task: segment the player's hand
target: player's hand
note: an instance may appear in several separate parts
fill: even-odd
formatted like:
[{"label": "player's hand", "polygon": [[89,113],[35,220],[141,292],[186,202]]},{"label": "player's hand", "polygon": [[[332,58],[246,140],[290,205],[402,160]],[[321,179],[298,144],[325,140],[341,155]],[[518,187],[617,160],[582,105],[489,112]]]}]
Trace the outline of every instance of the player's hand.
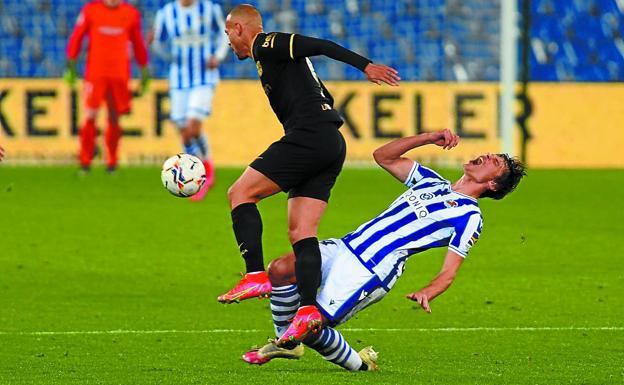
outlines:
[{"label": "player's hand", "polygon": [[78,75],[77,76],[76,62],[73,60],[69,60],[67,63],[67,67],[65,72],[64,75],[64,79],[70,87],[72,89],[74,89],[77,81]]},{"label": "player's hand", "polygon": [[0,146],[0,161],[2,161],[4,157],[5,153],[5,149],[4,151],[3,147]]},{"label": "player's hand", "polygon": [[207,68],[212,69],[214,69],[218,67],[219,63],[218,59],[214,56],[211,56],[206,63]]},{"label": "player's hand", "polygon": [[142,69],[141,67],[141,75],[139,91],[139,96],[141,96],[148,90],[150,81],[150,75],[148,70],[147,67],[143,67]]},{"label": "player's hand", "polygon": [[431,310],[429,306],[428,297],[426,294],[419,292],[414,292],[416,293],[411,293],[406,296],[406,298],[410,299],[419,303],[419,304],[427,313],[431,313]]},{"label": "player's hand", "polygon": [[460,138],[459,136],[453,133],[449,129],[445,129],[440,131],[429,133],[430,137],[430,143],[441,147],[449,150],[456,146],[459,142]]},{"label": "player's hand", "polygon": [[393,86],[398,86],[401,79],[398,74],[398,71],[393,68],[383,65],[379,64],[369,63],[364,70],[364,74],[365,73],[369,81],[379,85],[383,83]]}]

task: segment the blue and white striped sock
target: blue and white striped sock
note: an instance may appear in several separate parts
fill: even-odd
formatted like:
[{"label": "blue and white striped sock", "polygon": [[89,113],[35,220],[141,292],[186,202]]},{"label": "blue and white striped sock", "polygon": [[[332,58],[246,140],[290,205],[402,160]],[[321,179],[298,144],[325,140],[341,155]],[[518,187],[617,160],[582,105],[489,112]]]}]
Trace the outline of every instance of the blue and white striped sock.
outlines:
[{"label": "blue and white striped sock", "polygon": [[199,136],[200,137],[195,138],[194,141],[196,145],[201,156],[200,158],[203,160],[208,160],[209,158],[209,146],[207,137],[205,133],[201,132]]},{"label": "blue and white striped sock", "polygon": [[296,285],[287,285],[289,286],[273,287],[272,290],[270,304],[276,335],[279,339],[287,329],[289,325],[288,321],[294,317],[298,308],[299,308],[300,296]]},{"label": "blue and white striped sock", "polygon": [[325,359],[346,369],[352,371],[358,371],[362,365],[362,361],[359,355],[347,342],[339,332],[329,327],[325,327],[318,333],[310,336],[306,341],[306,345],[312,348],[321,354]]}]

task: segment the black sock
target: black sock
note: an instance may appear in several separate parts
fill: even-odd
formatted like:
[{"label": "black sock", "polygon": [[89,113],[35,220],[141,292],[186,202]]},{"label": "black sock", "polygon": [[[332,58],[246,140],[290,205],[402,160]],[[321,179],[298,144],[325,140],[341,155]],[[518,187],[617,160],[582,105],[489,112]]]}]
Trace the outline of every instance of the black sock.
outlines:
[{"label": "black sock", "polygon": [[365,363],[363,361],[359,369],[357,370],[362,371],[367,371],[368,369],[368,365]]},{"label": "black sock", "polygon": [[255,203],[243,203],[232,210],[231,214],[234,232],[241,254],[245,261],[247,273],[258,271],[264,271],[262,244],[262,221],[258,210]]},{"label": "black sock", "polygon": [[293,244],[293,248],[296,258],[295,269],[297,284],[301,297],[300,306],[311,305],[316,303],[317,290],[320,284],[321,272],[321,256],[318,241],[316,237],[312,237],[303,239]]}]

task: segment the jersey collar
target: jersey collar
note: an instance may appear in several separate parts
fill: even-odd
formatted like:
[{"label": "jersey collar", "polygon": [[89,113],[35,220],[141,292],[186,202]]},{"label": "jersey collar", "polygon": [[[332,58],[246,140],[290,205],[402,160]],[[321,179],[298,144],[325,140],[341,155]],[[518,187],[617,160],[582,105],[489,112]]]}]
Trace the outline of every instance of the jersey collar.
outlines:
[{"label": "jersey collar", "polygon": [[256,38],[257,40],[258,35],[262,33],[262,31],[260,32],[258,32],[253,38],[250,45],[250,54],[253,60],[255,61],[255,58],[253,53],[253,49],[255,42]]},{"label": "jersey collar", "polygon": [[478,203],[478,201],[477,199],[473,197],[462,193],[455,190],[451,188],[451,191],[468,199],[476,203]]}]

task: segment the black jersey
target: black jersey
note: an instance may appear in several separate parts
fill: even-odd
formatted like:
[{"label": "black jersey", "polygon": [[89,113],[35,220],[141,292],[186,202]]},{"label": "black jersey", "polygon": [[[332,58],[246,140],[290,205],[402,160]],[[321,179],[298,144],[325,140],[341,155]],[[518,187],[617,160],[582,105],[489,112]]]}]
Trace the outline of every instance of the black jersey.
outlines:
[{"label": "black jersey", "polygon": [[368,65],[371,61],[330,41],[312,38],[301,35],[274,32],[258,34],[252,44],[252,53],[264,91],[268,98],[272,108],[286,131],[303,127],[310,128],[310,124],[322,122],[335,122],[339,127],[344,121],[333,107],[333,98],[318,77],[308,57],[316,55],[324,55],[350,64],[362,70]]}]

